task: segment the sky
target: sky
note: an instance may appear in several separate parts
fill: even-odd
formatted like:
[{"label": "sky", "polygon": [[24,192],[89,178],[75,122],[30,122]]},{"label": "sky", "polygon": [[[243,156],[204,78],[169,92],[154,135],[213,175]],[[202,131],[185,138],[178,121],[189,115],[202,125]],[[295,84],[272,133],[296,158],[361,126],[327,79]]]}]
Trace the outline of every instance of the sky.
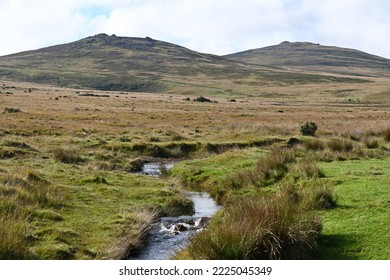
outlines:
[{"label": "sky", "polygon": [[221,55],[278,44],[283,41],[302,41],[356,49],[390,59],[390,0],[163,0],[12,0],[0,0],[0,55],[4,55],[29,50],[70,42],[101,33],[112,35],[131,37],[148,37],[180,45],[199,52]]}]

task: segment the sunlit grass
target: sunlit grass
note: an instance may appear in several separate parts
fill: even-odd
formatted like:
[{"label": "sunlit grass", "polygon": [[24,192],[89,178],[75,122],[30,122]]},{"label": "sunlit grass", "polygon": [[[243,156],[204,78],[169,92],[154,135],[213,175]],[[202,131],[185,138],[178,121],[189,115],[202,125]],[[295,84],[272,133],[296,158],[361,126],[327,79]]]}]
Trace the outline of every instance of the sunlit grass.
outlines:
[{"label": "sunlit grass", "polygon": [[337,202],[339,206],[333,210],[324,213],[324,227],[323,234],[318,251],[318,258],[323,259],[365,259],[388,260],[390,256],[389,244],[390,240],[389,232],[390,218],[389,204],[390,198],[390,173],[387,167],[390,158],[381,159],[361,160],[321,164],[327,176],[338,183],[335,187],[335,193],[338,198]]}]

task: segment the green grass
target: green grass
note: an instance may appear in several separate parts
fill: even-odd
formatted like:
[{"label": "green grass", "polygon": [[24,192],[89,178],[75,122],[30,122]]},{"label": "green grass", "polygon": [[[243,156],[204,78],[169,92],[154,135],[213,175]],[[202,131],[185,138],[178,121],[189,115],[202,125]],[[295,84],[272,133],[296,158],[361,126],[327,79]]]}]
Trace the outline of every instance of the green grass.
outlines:
[{"label": "green grass", "polygon": [[258,148],[253,148],[242,150],[238,149],[230,151],[217,155],[212,155],[206,158],[191,160],[180,163],[174,167],[171,173],[171,176],[179,178],[182,184],[188,188],[202,190],[210,190],[217,187],[222,182],[229,179],[229,176],[239,171],[252,168],[259,158],[265,155],[265,150]]},{"label": "green grass", "polygon": [[[72,152],[60,153],[60,157],[49,147],[33,153],[23,154],[16,154],[12,157],[3,159],[0,171],[0,259],[119,259],[127,257],[132,251],[143,245],[151,224],[158,215],[192,214],[192,203],[182,195],[177,185],[155,178],[132,174],[119,169],[100,170],[95,168],[95,156],[100,150],[91,151],[79,146],[76,159],[83,158],[83,161],[73,160]],[[9,142],[4,142],[9,146]]]},{"label": "green grass", "polygon": [[294,151],[289,149],[277,146],[271,146],[268,150],[264,149],[255,148],[243,150],[238,149],[224,153],[220,155],[210,156],[204,159],[193,160],[181,163],[174,168],[171,175],[178,177],[182,184],[188,188],[197,189],[201,189],[209,192],[212,197],[221,203],[231,195],[249,195],[250,193],[257,192],[259,188],[270,186],[283,179],[289,170],[288,164],[294,161]]},{"label": "green grass", "polygon": [[321,165],[326,175],[336,182],[335,191],[339,206],[333,210],[324,212],[324,228],[318,250],[318,259],[377,259],[386,260],[390,259],[390,170],[386,167],[389,165],[390,159],[386,158],[384,159],[356,160],[352,161],[325,163]]}]

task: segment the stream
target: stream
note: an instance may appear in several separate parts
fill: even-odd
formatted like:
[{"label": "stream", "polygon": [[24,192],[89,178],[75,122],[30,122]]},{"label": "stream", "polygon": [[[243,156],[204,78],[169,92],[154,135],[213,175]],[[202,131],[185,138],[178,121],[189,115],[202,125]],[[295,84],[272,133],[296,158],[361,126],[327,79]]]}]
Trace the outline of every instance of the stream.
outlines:
[{"label": "stream", "polygon": [[[162,217],[154,226],[149,237],[148,244],[137,254],[129,258],[132,260],[169,260],[177,252],[185,248],[188,241],[199,231],[203,229],[207,226],[211,218],[221,207],[212,199],[208,193],[198,192],[187,192],[187,197],[193,201],[195,210],[195,214],[191,216],[167,217]],[[149,163],[147,167],[147,174],[153,176],[157,176],[159,173],[160,164],[151,164]],[[169,163],[164,168],[172,168],[173,164]]]}]

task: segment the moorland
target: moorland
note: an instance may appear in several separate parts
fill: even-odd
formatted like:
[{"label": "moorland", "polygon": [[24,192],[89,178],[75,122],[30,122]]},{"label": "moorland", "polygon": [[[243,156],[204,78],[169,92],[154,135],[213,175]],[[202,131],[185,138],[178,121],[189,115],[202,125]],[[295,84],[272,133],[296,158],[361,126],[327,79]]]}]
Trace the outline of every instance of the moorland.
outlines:
[{"label": "moorland", "polygon": [[[179,259],[389,259],[389,229],[390,173],[388,169],[390,158],[390,101],[389,60],[357,51],[308,43],[283,43],[277,46],[222,57],[194,52],[182,47],[148,38],[126,38],[101,34],[75,42],[0,58],[0,259],[122,259],[143,248],[153,221],[162,216],[191,214],[194,206],[185,195],[185,190],[202,190],[210,193],[223,207],[206,230],[197,235],[186,249],[175,255]],[[175,162],[175,167],[158,178],[139,173],[146,162]],[[306,123],[315,123],[317,129],[308,133],[302,133]]]}]

